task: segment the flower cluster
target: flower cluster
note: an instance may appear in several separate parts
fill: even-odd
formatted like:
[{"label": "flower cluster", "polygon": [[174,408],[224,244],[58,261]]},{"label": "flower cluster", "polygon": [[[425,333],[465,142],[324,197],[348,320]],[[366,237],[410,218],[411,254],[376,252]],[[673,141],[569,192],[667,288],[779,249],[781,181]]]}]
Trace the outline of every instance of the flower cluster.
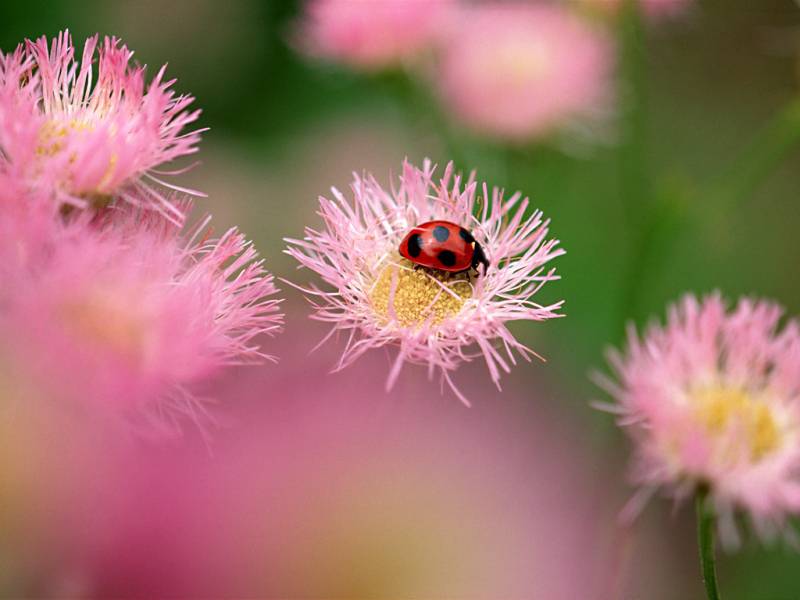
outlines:
[{"label": "flower cluster", "polygon": [[772,302],[744,299],[729,313],[722,298],[715,294],[700,301],[689,295],[670,309],[666,326],[652,325],[641,339],[630,329],[627,354],[612,352],[610,358],[619,382],[604,379],[600,382],[616,398],[616,403],[605,407],[617,414],[636,444],[632,480],[643,489],[628,506],[632,515],[653,491],[663,488],[678,499],[693,495],[700,487],[709,489],[724,540],[730,547],[738,542],[734,511],[742,508],[750,514],[757,532],[768,539],[784,529],[788,515],[800,511],[800,325],[795,319],[778,328],[784,310]]},{"label": "flower cluster", "polygon": [[[296,29],[297,47],[313,57],[327,59],[364,72],[401,68],[433,90],[443,105],[442,112],[476,134],[496,140],[516,144],[558,139],[566,134],[578,139],[595,138],[606,129],[614,113],[614,49],[607,19],[592,19],[593,14],[613,15],[621,4],[619,0],[574,0],[570,2],[526,2],[522,0],[475,2],[464,0],[386,0],[379,2],[354,2],[346,0],[309,0],[303,17]],[[642,10],[651,21],[685,11],[691,0],[642,0]]]},{"label": "flower cluster", "polygon": [[127,422],[157,426],[171,425],[182,412],[196,419],[202,408],[190,388],[222,367],[267,358],[259,346],[259,335],[277,331],[281,322],[275,285],[251,244],[234,228],[213,238],[206,217],[188,229],[183,225],[192,203],[153,174],[163,164],[196,151],[200,132],[183,130],[198,118],[198,111],[187,112],[191,97],[174,95],[162,69],[146,87],[143,67],[130,66],[131,52],[116,39],[87,39],[80,63],[76,62],[70,36],[64,31],[49,46],[44,38],[0,55],[0,352],[11,361],[18,379],[34,383],[41,398],[74,401],[77,405]]},{"label": "flower cluster", "polygon": [[[387,191],[372,176],[354,177],[352,201],[333,188],[333,199],[320,198],[320,213],[326,227],[319,231],[307,227],[303,240],[291,240],[288,251],[301,265],[319,274],[329,287],[323,290],[313,285],[304,288],[316,310],[315,318],[333,324],[333,331],[348,331],[348,343],[337,368],[346,367],[371,348],[397,346],[397,354],[386,385],[391,388],[405,362],[425,365],[432,376],[436,371],[465,404],[467,400],[454,384],[450,375],[461,363],[482,356],[494,382],[517,361],[515,355],[528,359],[536,354],[516,339],[506,325],[516,320],[541,321],[557,317],[562,301],[542,306],[531,298],[548,282],[558,278],[548,262],[563,253],[556,240],[548,238],[548,223],[539,211],[530,211],[529,200],[517,193],[505,199],[502,191],[478,184],[472,177],[464,183],[449,164],[438,182],[434,181],[434,167],[426,160],[421,170],[405,162],[398,187]],[[412,227],[433,220],[444,220],[465,228],[482,247],[490,263],[483,273],[473,276],[469,271],[454,274],[413,264],[398,253],[400,242]]]}]

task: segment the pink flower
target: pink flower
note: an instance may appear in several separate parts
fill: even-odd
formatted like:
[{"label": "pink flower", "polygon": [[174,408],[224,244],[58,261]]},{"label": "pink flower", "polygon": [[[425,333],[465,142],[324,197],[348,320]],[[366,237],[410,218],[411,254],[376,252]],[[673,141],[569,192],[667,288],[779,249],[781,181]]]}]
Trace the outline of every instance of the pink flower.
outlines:
[{"label": "pink flower", "polygon": [[430,48],[440,33],[453,2],[449,0],[382,0],[378,2],[363,0],[311,0],[308,4],[305,17],[297,31],[297,44],[311,55],[344,63],[356,69],[377,70],[400,66]]},{"label": "pink flower", "polygon": [[467,126],[484,135],[504,140],[523,142],[548,136],[566,128],[575,127],[583,121],[598,121],[609,113],[613,49],[609,39],[566,9],[555,5],[512,3],[487,3],[465,6],[443,50],[438,83],[447,108]]},{"label": "pink flower", "polygon": [[[80,62],[75,60],[75,49],[67,31],[54,38],[49,49],[46,38],[28,42],[10,54],[0,54],[0,174],[25,182],[29,189],[50,196],[55,205],[83,208],[93,205],[107,205],[113,198],[157,209],[177,223],[183,217],[162,190],[165,186],[176,188],[159,177],[172,173],[157,171],[159,165],[196,152],[201,131],[185,131],[186,126],[197,120],[200,110],[188,111],[193,97],[177,96],[170,89],[173,81],[164,81],[165,66],[160,69],[149,86],[145,87],[143,67],[132,67],[130,61],[133,53],[116,38],[104,38],[98,49],[98,35],[86,40]],[[92,65],[95,55],[98,65],[96,73]]]},{"label": "pink flower", "polygon": [[123,416],[148,420],[157,425],[166,425],[181,412],[194,416],[203,408],[188,389],[225,365],[254,362],[268,357],[259,349],[258,336],[278,331],[281,321],[273,278],[265,272],[254,248],[233,228],[217,239],[209,239],[206,218],[182,239],[177,228],[152,212],[112,209],[114,218],[76,219],[63,227],[45,255],[33,268],[21,269],[0,312],[0,330],[18,367],[46,388],[46,395],[73,400]]},{"label": "pink flower", "polygon": [[[694,0],[642,0],[641,5],[641,10],[648,19],[657,20],[674,17],[686,11],[691,5]],[[578,4],[591,8],[611,13],[616,13],[623,7],[623,0],[577,0]]]},{"label": "pink flower", "polygon": [[[334,188],[333,199],[320,198],[320,211],[325,227],[319,231],[306,227],[304,240],[291,240],[287,253],[320,276],[330,288],[322,290],[313,285],[306,289],[315,310],[314,318],[334,324],[331,332],[348,331],[348,342],[337,369],[346,367],[371,348],[396,346],[398,351],[386,385],[390,389],[405,362],[427,366],[431,377],[436,370],[463,402],[469,403],[451,381],[451,373],[463,362],[483,356],[492,380],[499,386],[500,373],[516,363],[515,352],[526,359],[536,354],[517,340],[507,328],[507,322],[517,320],[540,321],[556,317],[562,301],[543,307],[531,298],[546,283],[558,278],[545,264],[563,253],[556,240],[547,239],[548,223],[537,210],[526,216],[530,203],[518,193],[505,200],[501,191],[478,185],[472,178],[463,185],[460,176],[453,176],[451,163],[438,184],[433,181],[434,167],[426,160],[421,170],[405,162],[398,189],[384,190],[372,176],[354,177],[352,202]],[[454,275],[427,269],[417,269],[397,252],[401,240],[414,225],[440,218],[469,229],[488,257],[489,267],[475,278],[463,273]]]},{"label": "pink flower", "polygon": [[737,509],[749,512],[758,533],[768,539],[785,528],[787,516],[800,510],[800,325],[793,319],[779,330],[782,308],[768,301],[740,300],[734,311],[728,313],[721,297],[716,293],[700,301],[690,295],[669,309],[666,326],[651,325],[641,340],[631,327],[627,354],[612,353],[609,358],[620,382],[601,381],[617,402],[609,408],[618,414],[635,443],[635,460],[631,478],[642,489],[629,508],[635,512],[643,498],[659,488],[680,499],[692,494],[701,486],[708,486],[717,510],[724,542],[730,547],[739,541],[733,515]]}]

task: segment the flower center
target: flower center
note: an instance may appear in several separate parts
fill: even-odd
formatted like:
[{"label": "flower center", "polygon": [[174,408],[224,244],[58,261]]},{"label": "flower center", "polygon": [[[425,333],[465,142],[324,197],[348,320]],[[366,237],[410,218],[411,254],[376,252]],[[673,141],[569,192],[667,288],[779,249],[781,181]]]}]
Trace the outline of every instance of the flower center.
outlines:
[{"label": "flower center", "polygon": [[[92,131],[93,127],[87,122],[75,119],[70,119],[69,121],[51,120],[45,122],[39,130],[38,143],[36,150],[37,155],[50,157],[56,155],[64,149],[65,139],[70,134],[74,132]],[[76,157],[72,156],[69,161],[74,162]]]},{"label": "flower center", "polygon": [[397,263],[392,263],[384,267],[377,277],[369,296],[374,308],[382,324],[395,322],[404,327],[418,327],[428,323],[436,325],[457,314],[462,308],[466,300],[472,297],[472,287],[465,274],[453,274],[441,271],[415,267],[411,262],[403,259]]},{"label": "flower center", "polygon": [[700,422],[709,434],[716,436],[734,433],[747,450],[750,460],[757,462],[778,448],[782,440],[782,432],[773,410],[767,403],[742,390],[723,386],[714,386],[702,390],[695,394],[696,414]]},{"label": "flower center", "polygon": [[491,68],[504,83],[520,89],[544,80],[550,75],[552,64],[550,53],[545,45],[541,43],[532,44],[528,41],[522,42],[509,40],[500,46],[492,57],[494,63]]},{"label": "flower center", "polygon": [[[36,149],[36,155],[44,159],[53,157],[65,151],[69,152],[67,157],[70,168],[79,160],[79,152],[73,148],[69,148],[69,138],[74,136],[93,132],[95,128],[93,123],[85,119],[72,118],[68,120],[51,119],[43,124],[39,131],[38,142]],[[62,185],[72,193],[82,197],[98,207],[108,204],[112,190],[108,189],[116,172],[118,157],[116,153],[111,153],[105,170],[98,173],[98,177],[90,179],[91,183],[84,189],[76,189],[72,177],[68,175]]]}]

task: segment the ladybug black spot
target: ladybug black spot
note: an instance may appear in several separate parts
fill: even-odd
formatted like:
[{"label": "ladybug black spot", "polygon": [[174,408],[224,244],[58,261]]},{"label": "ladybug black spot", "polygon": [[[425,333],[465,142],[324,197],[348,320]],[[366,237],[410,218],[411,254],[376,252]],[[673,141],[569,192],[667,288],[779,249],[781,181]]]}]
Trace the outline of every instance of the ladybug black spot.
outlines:
[{"label": "ladybug black spot", "polygon": [[432,233],[435,239],[439,242],[445,242],[449,237],[450,233],[447,227],[439,225],[434,228]]},{"label": "ladybug black spot", "polygon": [[452,267],[456,262],[456,256],[453,251],[448,250],[444,250],[438,253],[438,259],[444,266],[448,267]]},{"label": "ladybug black spot", "polygon": [[414,234],[408,238],[408,251],[409,255],[415,258],[419,256],[421,252],[422,248],[422,238],[420,234]]},{"label": "ladybug black spot", "polygon": [[470,232],[463,228],[460,228],[459,234],[462,239],[467,243],[471,243],[474,241],[474,237],[472,236]]}]

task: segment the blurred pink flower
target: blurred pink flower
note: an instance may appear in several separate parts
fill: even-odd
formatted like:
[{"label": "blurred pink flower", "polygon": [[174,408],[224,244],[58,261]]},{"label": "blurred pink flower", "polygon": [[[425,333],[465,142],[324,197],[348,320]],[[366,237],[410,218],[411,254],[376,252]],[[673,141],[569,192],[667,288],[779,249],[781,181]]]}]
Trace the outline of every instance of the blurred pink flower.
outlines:
[{"label": "blurred pink flower", "polygon": [[[676,16],[686,11],[692,4],[694,0],[641,0],[641,9],[646,17],[653,20],[657,20]],[[606,12],[615,13],[619,11],[624,4],[624,0],[575,0],[581,5]]]},{"label": "blurred pink flower", "polygon": [[669,310],[666,326],[651,325],[641,341],[631,327],[627,355],[614,352],[609,357],[620,382],[600,381],[618,402],[606,408],[618,413],[621,421],[635,442],[634,482],[643,488],[628,507],[632,514],[639,509],[643,500],[659,487],[679,499],[691,495],[701,486],[709,486],[719,518],[723,540],[730,548],[739,542],[733,515],[738,508],[749,513],[759,535],[770,539],[786,528],[788,514],[800,511],[800,327],[794,319],[778,330],[783,310],[772,302],[741,299],[734,311],[727,313],[724,301],[717,293],[699,301],[690,295]]},{"label": "blurred pink flower", "polygon": [[[468,402],[451,380],[451,373],[462,363],[483,356],[492,380],[499,386],[500,374],[516,363],[515,352],[527,359],[536,354],[515,338],[505,324],[515,320],[541,321],[556,317],[562,301],[543,307],[531,299],[545,283],[559,278],[545,264],[562,253],[557,240],[547,239],[548,225],[539,210],[527,215],[530,202],[518,192],[504,200],[502,191],[478,185],[472,178],[463,185],[460,176],[453,176],[452,164],[448,165],[439,184],[433,181],[434,167],[426,160],[421,170],[405,162],[399,187],[387,192],[372,176],[354,177],[352,203],[333,187],[333,200],[320,197],[320,213],[326,227],[320,231],[306,227],[304,240],[290,240],[287,252],[303,266],[319,274],[332,289],[304,288],[316,310],[314,318],[334,324],[331,332],[348,331],[348,342],[337,368],[345,368],[370,349],[393,345],[399,348],[386,385],[391,388],[405,362],[428,366],[431,378],[436,370],[462,401]],[[448,220],[469,229],[483,248],[491,265],[476,278],[417,268],[398,253],[399,244],[409,229],[420,223],[438,219]]]},{"label": "blurred pink flower", "polygon": [[40,261],[20,270],[13,286],[6,290],[0,321],[2,337],[19,370],[46,388],[46,395],[77,400],[116,415],[143,417],[147,425],[171,425],[180,411],[194,417],[202,408],[187,388],[225,365],[254,362],[267,357],[259,347],[256,337],[279,330],[281,320],[273,277],[265,272],[254,248],[233,228],[217,239],[209,239],[206,218],[182,239],[179,229],[152,212],[112,209],[114,218],[75,219],[61,228]]},{"label": "blurred pink flower", "polygon": [[[611,459],[592,442],[590,432],[566,410],[568,402],[544,402],[564,395],[531,372],[517,371],[508,383],[501,410],[488,402],[463,411],[445,401],[409,402],[414,398],[430,399],[431,385],[422,378],[405,378],[387,395],[372,374],[386,365],[382,353],[371,353],[331,382],[324,369],[337,354],[331,344],[308,356],[307,348],[322,330],[319,324],[292,318],[286,328],[294,343],[285,344],[279,370],[265,366],[227,372],[205,391],[220,400],[221,418],[235,425],[215,431],[211,457],[202,437],[190,431],[179,444],[136,444],[91,422],[46,409],[30,415],[31,403],[19,402],[11,418],[0,419],[0,526],[0,553],[8,596],[47,598],[437,598],[583,600],[626,598],[665,600],[693,597],[682,577],[695,563],[684,564],[674,532],[638,527],[632,550],[637,558],[634,582],[615,595],[604,585],[615,568],[618,539],[613,518],[623,489]],[[476,397],[491,397],[495,392],[489,380],[474,370],[464,373],[464,383]]]},{"label": "blurred pink flower", "polygon": [[[324,366],[335,354],[330,346],[309,357],[307,349],[319,327],[293,320],[288,328],[296,343],[288,344],[279,369],[253,368],[214,383],[215,396],[234,399],[225,410],[237,426],[223,429],[213,438],[213,460],[196,436],[189,435],[179,447],[160,445],[127,449],[116,461],[109,479],[99,482],[106,490],[102,502],[79,499],[70,503],[72,519],[61,519],[70,557],[83,550],[87,598],[126,596],[146,598],[533,598],[551,600],[608,600],[599,589],[613,561],[613,513],[618,503],[617,482],[599,455],[592,453],[585,434],[558,403],[532,402],[559,393],[520,377],[506,391],[503,411],[487,403],[465,412],[446,402],[409,403],[410,398],[428,398],[432,390],[424,378],[407,378],[387,395],[372,374],[384,365],[384,357],[374,352],[331,383]],[[487,379],[473,372],[464,375],[472,392],[481,397],[495,393]],[[96,506],[92,528],[85,526],[87,511]],[[276,388],[282,391],[280,402],[265,401]]]},{"label": "blurred pink flower", "polygon": [[543,138],[585,121],[599,122],[609,114],[612,82],[613,48],[609,38],[562,6],[516,3],[489,3],[464,6],[457,24],[450,33],[441,58],[438,83],[447,108],[468,127],[485,136],[520,142]]},{"label": "blurred pink flower", "polygon": [[445,19],[454,3],[452,0],[382,0],[378,2],[363,0],[310,0],[306,8],[306,14],[296,33],[298,46],[310,55],[344,63],[356,69],[377,70],[398,66],[431,48],[445,23]]},{"label": "blurred pink flower", "polygon": [[[31,189],[48,195],[57,206],[85,207],[91,205],[104,205],[114,198],[155,208],[177,223],[184,217],[169,202],[163,187],[175,187],[157,176],[176,173],[156,171],[159,165],[196,152],[201,130],[185,131],[186,126],[197,120],[200,110],[188,111],[193,97],[177,96],[170,89],[174,81],[164,81],[164,66],[145,90],[144,68],[129,64],[133,53],[116,38],[103,38],[101,45],[97,35],[86,40],[80,62],[75,60],[75,49],[67,31],[56,36],[49,49],[46,37],[20,45],[14,52],[0,55],[0,174],[23,181]],[[92,64],[96,54],[98,66],[95,74]]]}]

